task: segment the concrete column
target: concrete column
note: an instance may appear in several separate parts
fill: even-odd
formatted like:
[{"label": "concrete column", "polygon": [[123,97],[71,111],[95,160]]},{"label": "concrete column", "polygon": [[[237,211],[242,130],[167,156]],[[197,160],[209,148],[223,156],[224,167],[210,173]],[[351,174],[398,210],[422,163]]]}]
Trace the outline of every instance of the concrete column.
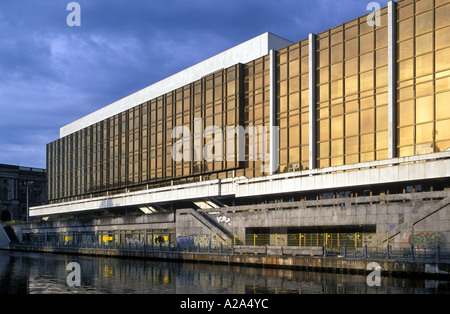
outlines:
[{"label": "concrete column", "polygon": [[310,34],[309,37],[309,169],[316,169],[316,34]]},{"label": "concrete column", "polygon": [[278,128],[276,125],[276,55],[274,50],[270,50],[270,165],[269,174],[275,174],[278,168],[279,164],[278,160],[279,148],[279,139]]},{"label": "concrete column", "polygon": [[396,158],[396,151],[396,102],[397,74],[396,63],[397,59],[396,54],[397,29],[396,18],[396,2],[390,1],[388,4],[388,158]]}]

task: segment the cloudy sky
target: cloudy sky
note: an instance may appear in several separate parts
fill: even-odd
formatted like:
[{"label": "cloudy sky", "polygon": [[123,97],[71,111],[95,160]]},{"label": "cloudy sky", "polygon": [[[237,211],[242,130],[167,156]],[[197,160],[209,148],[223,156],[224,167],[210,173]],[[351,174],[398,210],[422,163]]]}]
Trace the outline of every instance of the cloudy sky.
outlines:
[{"label": "cloudy sky", "polygon": [[[142,0],[78,0],[81,10],[81,27],[69,27],[66,20],[71,11],[66,11],[70,0],[0,0],[0,163],[45,168],[45,145],[59,138],[60,127],[203,60],[261,34],[268,31],[295,42],[305,39],[309,33],[318,33],[368,13],[367,6],[371,1],[367,0]],[[387,6],[387,0],[379,1],[381,7]]]}]

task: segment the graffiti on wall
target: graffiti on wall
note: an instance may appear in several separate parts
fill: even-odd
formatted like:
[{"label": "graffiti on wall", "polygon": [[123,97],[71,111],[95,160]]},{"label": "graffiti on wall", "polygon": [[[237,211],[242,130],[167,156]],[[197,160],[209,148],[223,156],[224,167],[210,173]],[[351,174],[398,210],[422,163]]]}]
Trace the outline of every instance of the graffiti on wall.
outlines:
[{"label": "graffiti on wall", "polygon": [[190,235],[188,236],[183,236],[179,237],[176,239],[177,245],[178,246],[183,249],[187,248],[188,244],[190,248],[191,248],[199,246],[202,247],[208,247],[211,241],[211,247],[215,247],[215,242],[216,244],[215,238],[207,235]]},{"label": "graffiti on wall", "polygon": [[231,225],[231,218],[224,216],[220,216],[218,217],[217,218],[218,222],[221,223],[225,224],[229,226]]},{"label": "graffiti on wall", "polygon": [[442,245],[442,236],[441,232],[423,232],[419,233],[413,234],[409,237],[409,244],[420,249],[436,249],[437,247]]}]

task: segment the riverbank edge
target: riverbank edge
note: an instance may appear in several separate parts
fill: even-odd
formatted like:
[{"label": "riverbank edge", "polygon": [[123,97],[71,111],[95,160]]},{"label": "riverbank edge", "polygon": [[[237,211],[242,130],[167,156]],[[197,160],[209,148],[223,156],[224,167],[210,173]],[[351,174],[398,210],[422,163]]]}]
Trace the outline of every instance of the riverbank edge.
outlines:
[{"label": "riverbank edge", "polygon": [[323,272],[359,274],[368,274],[376,269],[368,266],[371,263],[376,263],[380,266],[381,276],[412,277],[427,278],[437,280],[450,280],[450,262],[424,260],[408,261],[406,260],[366,259],[346,257],[328,257],[306,256],[248,254],[216,254],[206,253],[184,252],[145,251],[141,250],[124,250],[96,248],[62,248],[40,247],[22,247],[5,249],[8,251],[15,251],[62,254],[125,258],[134,258],[172,262],[181,262],[215,264],[235,266],[258,267]]}]

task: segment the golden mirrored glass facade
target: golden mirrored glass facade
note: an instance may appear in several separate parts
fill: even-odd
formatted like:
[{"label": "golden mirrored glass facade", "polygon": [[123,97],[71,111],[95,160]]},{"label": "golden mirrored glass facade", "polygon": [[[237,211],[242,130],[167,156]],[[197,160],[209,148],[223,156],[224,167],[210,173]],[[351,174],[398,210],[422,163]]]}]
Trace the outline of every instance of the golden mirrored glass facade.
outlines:
[{"label": "golden mirrored glass facade", "polygon": [[[371,27],[366,15],[296,43],[245,64],[240,64],[206,75],[201,79],[60,139],[48,145],[48,189],[50,202],[61,202],[134,190],[201,181],[237,177],[255,178],[270,174],[263,171],[263,160],[250,158],[250,136],[245,137],[245,160],[239,160],[236,154],[238,144],[232,140],[222,139],[221,148],[224,153],[224,160],[195,159],[195,154],[208,144],[209,139],[196,137],[195,131],[189,138],[192,148],[189,158],[179,161],[173,160],[172,147],[181,139],[172,137],[173,128],[184,126],[192,131],[199,127],[203,131],[210,126],[266,127],[269,131],[272,121],[279,131],[279,141],[275,147],[260,137],[255,139],[257,147],[264,145],[267,152],[274,148],[278,161],[276,173],[309,170],[311,165],[320,168],[345,165],[445,151],[450,145],[450,0],[402,0],[393,6],[395,16],[394,25],[390,22],[388,6],[379,11],[379,23]],[[390,44],[390,28],[394,37]],[[395,90],[395,98],[388,96]],[[388,57],[395,52],[392,61]],[[390,151],[390,143],[395,143]]]},{"label": "golden mirrored glass facade", "polygon": [[317,164],[318,168],[384,159],[388,157],[388,131],[387,117],[388,109],[387,105],[388,85],[388,54],[387,9],[381,9],[380,26],[373,27],[368,25],[366,16],[354,20],[317,35],[317,102],[316,106]]},{"label": "golden mirrored glass facade", "polygon": [[397,11],[397,22],[398,28],[397,45],[398,55],[397,60],[398,68],[397,87],[398,91],[397,114],[397,125],[398,131],[397,141],[398,157],[408,156],[443,151],[450,147],[450,2],[446,0],[430,0],[412,1],[399,1]]},{"label": "golden mirrored glass facade", "polygon": [[[232,175],[232,171],[240,168],[241,163],[234,154],[220,160],[208,160],[202,157],[196,158],[193,154],[199,149],[201,154],[206,143],[212,139],[201,136],[208,126],[238,125],[243,116],[243,88],[242,83],[244,70],[243,65],[239,64],[233,67],[208,75],[197,81],[81,130],[47,145],[49,200],[62,199],[69,200],[78,198],[84,195],[94,195],[118,192],[127,189],[154,187],[173,184],[176,179],[178,184],[199,181],[199,176],[203,175],[203,180],[222,178]],[[185,127],[190,131],[188,143],[182,143],[191,146],[190,156],[176,162],[172,156],[172,146],[180,139],[171,135],[174,127]],[[196,128],[201,131],[196,133]]]},{"label": "golden mirrored glass facade", "polygon": [[276,52],[276,124],[279,128],[279,172],[285,172],[296,171],[309,169],[309,50],[309,44],[307,39]]}]

